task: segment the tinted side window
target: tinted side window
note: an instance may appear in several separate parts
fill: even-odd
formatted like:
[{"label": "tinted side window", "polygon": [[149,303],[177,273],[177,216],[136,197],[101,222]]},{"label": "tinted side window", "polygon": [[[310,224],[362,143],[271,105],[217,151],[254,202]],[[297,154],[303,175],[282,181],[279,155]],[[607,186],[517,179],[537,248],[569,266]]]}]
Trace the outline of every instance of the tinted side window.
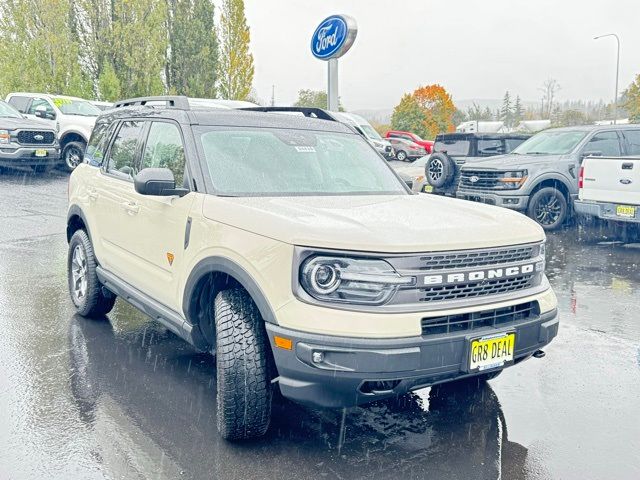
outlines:
[{"label": "tinted side window", "polygon": [[629,155],[640,155],[640,130],[624,130],[623,133],[629,147]]},{"label": "tinted side window", "polygon": [[32,99],[30,97],[20,96],[12,96],[8,103],[14,107],[22,113],[26,113],[29,103]]},{"label": "tinted side window", "polygon": [[141,169],[148,168],[169,168],[173,173],[177,185],[182,185],[184,179],[185,157],[181,134],[177,126],[173,123],[161,122],[153,122],[150,128],[142,161]]},{"label": "tinted side window", "polygon": [[94,128],[85,152],[85,161],[91,165],[98,166],[102,164],[110,136],[110,126],[113,125],[106,122],[97,122]]},{"label": "tinted side window", "polygon": [[621,150],[618,136],[615,131],[610,131],[595,134],[585,147],[585,152],[598,152],[605,156],[621,156]]},{"label": "tinted side window", "polygon": [[144,122],[140,121],[123,121],[110,150],[107,165],[107,171],[110,173],[126,179],[132,179],[137,172],[136,163],[136,156],[138,144]]},{"label": "tinted side window", "polygon": [[44,106],[46,110],[46,112],[51,114],[55,113],[53,108],[47,100],[37,98],[32,101],[31,105],[30,105],[27,113],[35,116],[36,108],[40,106]]},{"label": "tinted side window", "polygon": [[492,156],[500,154],[505,153],[505,149],[502,140],[498,139],[478,139],[477,150],[478,148],[478,156]]}]

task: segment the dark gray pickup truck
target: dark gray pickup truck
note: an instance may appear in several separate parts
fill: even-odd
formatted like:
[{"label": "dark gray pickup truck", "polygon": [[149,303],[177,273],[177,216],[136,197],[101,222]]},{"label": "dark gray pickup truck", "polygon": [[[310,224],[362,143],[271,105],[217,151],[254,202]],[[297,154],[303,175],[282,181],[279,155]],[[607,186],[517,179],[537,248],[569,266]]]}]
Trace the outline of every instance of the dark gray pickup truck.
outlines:
[{"label": "dark gray pickup truck", "polygon": [[573,213],[573,204],[578,194],[578,177],[582,160],[588,156],[616,157],[640,154],[640,124],[634,125],[583,126],[549,129],[538,133],[516,148],[511,154],[492,157],[462,166],[456,194],[458,198],[486,203],[521,211],[535,220],[546,230],[558,229]]}]

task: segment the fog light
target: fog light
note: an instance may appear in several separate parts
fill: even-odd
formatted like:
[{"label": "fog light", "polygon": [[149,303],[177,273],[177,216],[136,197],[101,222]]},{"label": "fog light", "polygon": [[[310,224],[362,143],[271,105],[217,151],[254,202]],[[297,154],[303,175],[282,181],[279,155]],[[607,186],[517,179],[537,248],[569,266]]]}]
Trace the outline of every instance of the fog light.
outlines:
[{"label": "fog light", "polygon": [[503,204],[511,205],[515,205],[519,203],[519,199],[517,198],[504,198],[503,200]]},{"label": "fog light", "polygon": [[312,357],[313,364],[314,363],[322,363],[324,360],[324,354],[321,352],[313,352]]}]

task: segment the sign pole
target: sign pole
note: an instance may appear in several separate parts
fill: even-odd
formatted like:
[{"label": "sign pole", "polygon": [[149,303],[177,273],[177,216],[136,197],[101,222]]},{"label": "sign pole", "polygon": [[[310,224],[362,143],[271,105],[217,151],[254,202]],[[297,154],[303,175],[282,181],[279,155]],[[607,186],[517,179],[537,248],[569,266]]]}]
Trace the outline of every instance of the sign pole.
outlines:
[{"label": "sign pole", "polygon": [[327,107],[329,111],[338,111],[339,107],[338,80],[338,58],[332,58],[327,61],[328,69],[328,84]]}]

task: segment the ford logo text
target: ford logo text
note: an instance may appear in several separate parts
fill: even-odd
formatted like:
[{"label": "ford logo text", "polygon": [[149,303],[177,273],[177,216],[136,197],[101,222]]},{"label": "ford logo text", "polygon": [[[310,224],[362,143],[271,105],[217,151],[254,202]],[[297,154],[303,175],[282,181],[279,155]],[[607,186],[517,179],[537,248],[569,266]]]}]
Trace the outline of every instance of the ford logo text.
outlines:
[{"label": "ford logo text", "polygon": [[354,19],[345,15],[335,15],[327,18],[316,28],[311,40],[311,50],[313,55],[317,58],[323,60],[327,60],[340,57],[350,48],[354,41],[357,33],[357,27]]}]

